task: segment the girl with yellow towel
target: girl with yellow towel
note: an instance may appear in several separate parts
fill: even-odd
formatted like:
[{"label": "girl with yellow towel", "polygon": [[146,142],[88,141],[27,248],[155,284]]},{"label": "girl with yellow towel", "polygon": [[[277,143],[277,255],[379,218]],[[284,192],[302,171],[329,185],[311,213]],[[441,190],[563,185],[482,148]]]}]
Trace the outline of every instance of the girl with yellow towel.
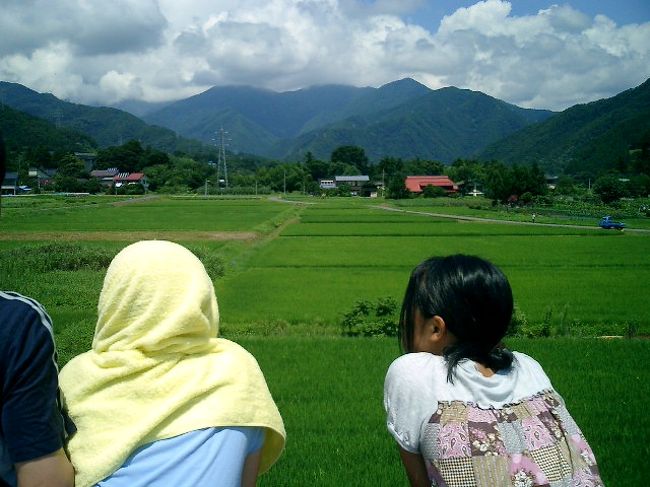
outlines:
[{"label": "girl with yellow towel", "polygon": [[167,241],[142,241],[126,247],[113,260],[107,272],[98,305],[98,320],[91,350],[72,359],[61,371],[60,383],[69,413],[78,428],[67,446],[76,474],[76,486],[128,487],[149,486],[255,485],[257,475],[269,469],[281,454],[286,439],[283,422],[255,358],[237,344],[218,337],[218,307],[212,283],[199,259],[182,246]]}]

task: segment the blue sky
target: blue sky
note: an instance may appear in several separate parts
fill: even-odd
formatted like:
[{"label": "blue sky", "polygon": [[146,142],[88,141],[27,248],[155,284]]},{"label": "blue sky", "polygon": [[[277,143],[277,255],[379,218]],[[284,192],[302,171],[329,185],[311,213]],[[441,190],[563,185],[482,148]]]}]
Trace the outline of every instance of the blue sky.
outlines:
[{"label": "blue sky", "polygon": [[[650,21],[650,0],[626,0],[622,1],[602,0],[575,0],[566,2],[558,1],[557,2],[540,0],[516,0],[511,2],[513,16],[534,15],[540,10],[549,8],[552,4],[569,4],[574,8],[592,17],[600,14],[605,15],[620,25],[635,23],[641,23]],[[430,0],[421,2],[421,6],[409,16],[413,22],[419,23],[432,29],[437,29],[439,23],[443,16],[452,13],[460,7],[468,7],[478,2],[475,1]]]},{"label": "blue sky", "polygon": [[534,0],[431,1],[410,0],[110,0],[3,0],[0,16],[0,80],[20,83],[36,90],[81,103],[112,104],[129,99],[155,102],[184,98],[218,85],[249,85],[280,91],[332,83],[359,86],[377,86],[409,76],[433,89],[450,86],[476,90],[520,106],[556,110],[610,96],[640,84],[650,77],[650,0],[589,1],[573,0],[558,4]]}]

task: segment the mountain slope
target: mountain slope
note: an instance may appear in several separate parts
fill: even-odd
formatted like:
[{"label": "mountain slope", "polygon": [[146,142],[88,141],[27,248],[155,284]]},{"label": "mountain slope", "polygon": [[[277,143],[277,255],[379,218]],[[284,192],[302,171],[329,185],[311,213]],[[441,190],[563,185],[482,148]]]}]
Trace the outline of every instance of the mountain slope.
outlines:
[{"label": "mountain slope", "polygon": [[388,155],[410,158],[418,157],[449,162],[458,157],[469,157],[490,143],[500,139],[536,121],[546,119],[551,112],[536,110],[527,110],[506,103],[479,92],[450,87],[429,92],[389,110],[369,115],[352,117],[300,136],[290,143],[279,144],[275,147],[276,155],[282,153],[291,158],[298,158],[308,151],[321,158],[327,157],[339,145],[349,144],[362,146],[372,161]]},{"label": "mountain slope", "polygon": [[[168,127],[187,137],[195,137],[207,143],[222,126],[229,132],[234,148],[248,152],[268,148],[267,142],[274,142],[279,139],[294,137],[310,119],[325,112],[335,112],[365,89],[346,86],[326,85],[282,93],[246,86],[214,87],[202,93],[174,103],[145,117],[146,121]],[[245,134],[246,123],[240,120],[240,129],[236,130],[227,123],[236,113],[246,120],[254,132]],[[255,137],[261,137],[258,147],[249,146],[246,142]]]},{"label": "mountain slope", "polygon": [[574,106],[538,124],[530,126],[489,146],[479,154],[482,159],[498,159],[510,163],[528,164],[535,162],[547,170],[554,171],[566,170],[571,173],[583,171],[596,171],[613,166],[619,158],[627,156],[629,146],[638,143],[645,133],[650,132],[650,79],[637,87],[623,92],[611,98]]},{"label": "mountain slope", "polygon": [[60,100],[51,94],[41,94],[19,84],[4,82],[0,82],[0,99],[7,105],[15,109],[43,119],[55,124],[60,127],[65,127],[85,134],[96,140],[100,147],[119,145],[131,139],[139,140],[145,146],[149,145],[157,149],[169,151],[198,149],[202,145],[197,142],[178,137],[174,132],[166,128],[150,126],[138,118],[130,114],[113,108],[84,106]]},{"label": "mountain slope", "polygon": [[67,128],[58,128],[53,124],[5,105],[0,105],[0,128],[9,151],[28,147],[32,148],[42,146],[52,151],[79,152],[90,150],[96,147],[97,143],[88,136]]},{"label": "mountain slope", "polygon": [[398,106],[409,101],[431,92],[429,88],[410,78],[406,78],[383,85],[377,89],[367,88],[349,101],[345,106],[337,110],[329,110],[313,118],[303,126],[301,133],[305,133],[351,117],[366,117]]}]

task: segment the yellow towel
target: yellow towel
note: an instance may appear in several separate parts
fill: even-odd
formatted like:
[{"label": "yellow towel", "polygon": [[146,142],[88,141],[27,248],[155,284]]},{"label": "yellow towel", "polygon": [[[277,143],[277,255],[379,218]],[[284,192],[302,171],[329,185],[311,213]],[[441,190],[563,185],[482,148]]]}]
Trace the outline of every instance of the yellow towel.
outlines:
[{"label": "yellow towel", "polygon": [[144,241],[128,246],[115,257],[107,272],[98,305],[98,317],[92,349],[71,360],[61,371],[60,384],[70,415],[78,429],[67,445],[76,473],[76,487],[90,486],[112,474],[136,448],[156,440],[172,437],[201,428],[225,426],[260,426],[266,429],[260,471],[264,472],[277,460],[284,446],[285,432],[282,420],[254,356],[233,342],[218,337],[218,307],[212,283],[200,261],[183,246],[163,241]]}]

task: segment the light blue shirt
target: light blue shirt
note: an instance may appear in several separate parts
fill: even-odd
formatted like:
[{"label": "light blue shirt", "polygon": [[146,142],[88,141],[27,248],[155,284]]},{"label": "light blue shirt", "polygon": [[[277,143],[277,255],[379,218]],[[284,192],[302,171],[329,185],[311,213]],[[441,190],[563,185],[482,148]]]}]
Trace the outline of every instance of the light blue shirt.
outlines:
[{"label": "light blue shirt", "polygon": [[222,487],[241,486],[243,466],[247,456],[260,450],[264,441],[264,429],[259,427],[226,427],[222,428],[210,428],[192,431],[172,438],[160,440],[141,447],[128,457],[122,466],[110,476],[98,483],[98,487],[190,486],[195,487],[218,485]]}]

